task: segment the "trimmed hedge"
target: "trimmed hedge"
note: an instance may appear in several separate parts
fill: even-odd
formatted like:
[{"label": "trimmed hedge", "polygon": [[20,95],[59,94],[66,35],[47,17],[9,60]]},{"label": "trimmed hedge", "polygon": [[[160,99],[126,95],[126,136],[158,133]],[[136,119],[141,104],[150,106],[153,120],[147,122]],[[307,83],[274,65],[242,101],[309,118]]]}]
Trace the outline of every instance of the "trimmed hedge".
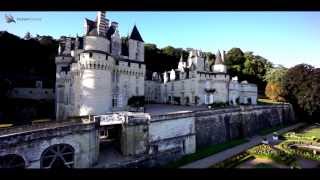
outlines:
[{"label": "trimmed hedge", "polygon": [[251,155],[247,152],[243,152],[241,153],[236,155],[223,161],[218,163],[211,166],[210,168],[233,168],[244,162],[249,160],[254,159],[254,156]]},{"label": "trimmed hedge", "polygon": [[262,144],[254,147],[248,150],[249,153],[257,157],[265,158],[269,158],[279,163],[282,163],[286,165],[289,165],[295,161],[295,157],[290,154],[288,154],[285,152],[279,149],[275,149],[269,145]]},{"label": "trimmed hedge", "polygon": [[293,156],[299,156],[306,159],[315,160],[320,161],[320,157],[319,153],[315,154],[313,154],[313,151],[309,149],[305,148],[300,148],[302,147],[293,148],[289,146],[296,145],[312,145],[320,147],[320,144],[316,142],[312,141],[305,141],[293,140],[289,140],[291,141],[286,141],[279,144],[279,147],[285,151],[289,154]]}]

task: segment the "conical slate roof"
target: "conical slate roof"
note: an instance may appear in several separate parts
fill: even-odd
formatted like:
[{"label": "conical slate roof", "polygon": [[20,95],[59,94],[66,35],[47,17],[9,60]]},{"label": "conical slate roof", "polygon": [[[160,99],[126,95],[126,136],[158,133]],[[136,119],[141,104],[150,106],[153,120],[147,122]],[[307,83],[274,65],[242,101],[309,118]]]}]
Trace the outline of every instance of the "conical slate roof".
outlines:
[{"label": "conical slate roof", "polygon": [[222,64],[223,64],[223,61],[222,60],[220,51],[218,51],[216,55],[215,64],[215,65]]},{"label": "conical slate roof", "polygon": [[139,41],[144,42],[136,26],[135,24],[131,33],[130,38],[131,39]]},{"label": "conical slate roof", "polygon": [[183,62],[183,54],[181,53],[180,61]]}]

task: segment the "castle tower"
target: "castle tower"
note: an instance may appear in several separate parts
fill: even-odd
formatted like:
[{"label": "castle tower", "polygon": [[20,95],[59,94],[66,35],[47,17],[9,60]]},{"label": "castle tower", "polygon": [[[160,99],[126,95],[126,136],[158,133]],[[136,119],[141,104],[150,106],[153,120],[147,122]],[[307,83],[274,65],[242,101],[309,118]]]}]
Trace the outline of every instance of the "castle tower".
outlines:
[{"label": "castle tower", "polygon": [[190,69],[192,64],[196,66],[194,67],[192,68],[196,68],[193,70],[198,70],[203,71],[204,69],[204,58],[202,56],[202,52],[199,50],[194,49],[190,51],[189,52],[188,62],[188,66]]},{"label": "castle tower", "polygon": [[136,26],[136,24],[133,29],[129,38],[129,59],[139,61],[144,62],[144,42]]},{"label": "castle tower", "polygon": [[120,56],[121,52],[121,39],[118,28],[118,24],[117,22],[113,22],[112,21],[111,26],[114,30],[114,32],[111,37],[111,54],[115,56]]},{"label": "castle tower", "polygon": [[218,53],[217,51],[216,56],[215,63],[213,67],[213,72],[218,73],[227,73],[226,68],[226,67],[223,62],[222,59],[220,51],[218,49]]},{"label": "castle tower", "polygon": [[185,62],[183,62],[183,55],[181,52],[181,55],[180,60],[178,64],[178,68],[180,71],[184,71],[185,66]]},{"label": "castle tower", "polygon": [[65,83],[66,77],[70,69],[70,65],[72,61],[71,53],[70,48],[71,50],[71,38],[67,37],[64,44],[63,45],[60,41],[58,54],[55,58],[56,69],[56,73],[55,96],[55,101],[56,107],[55,105],[56,119],[59,120],[63,120],[65,112],[64,110],[64,106],[66,102],[64,101]]},{"label": "castle tower", "polygon": [[112,110],[112,71],[114,62],[113,58],[109,56],[110,50],[110,41],[106,37],[106,32],[107,24],[104,12],[98,12],[97,21],[93,23],[87,20],[86,22],[90,27],[84,38],[84,49],[81,53],[79,63],[81,67],[81,76],[79,76],[79,88],[76,93],[77,98],[78,100],[75,115],[93,115],[104,114]]}]

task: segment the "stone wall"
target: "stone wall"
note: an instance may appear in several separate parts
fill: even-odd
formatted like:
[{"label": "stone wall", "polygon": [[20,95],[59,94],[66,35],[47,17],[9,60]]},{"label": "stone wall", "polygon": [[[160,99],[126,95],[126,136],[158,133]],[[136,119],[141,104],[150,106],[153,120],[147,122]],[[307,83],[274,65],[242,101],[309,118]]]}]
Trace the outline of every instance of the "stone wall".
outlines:
[{"label": "stone wall", "polygon": [[195,122],[193,113],[175,113],[177,114],[164,115],[152,116],[149,128],[149,142],[151,147],[149,153],[165,152],[165,151],[176,148],[180,148],[183,154],[189,154],[194,153],[196,148],[195,145]]},{"label": "stone wall", "polygon": [[[50,123],[37,126],[31,126],[21,129],[14,129],[1,133],[0,138],[0,156],[5,156],[11,154],[18,155],[24,159],[26,168],[41,168],[41,155],[48,147],[59,144],[66,144],[71,146],[74,150],[74,168],[86,168],[90,167],[97,162],[99,151],[99,133],[97,123],[92,122],[88,123],[76,122],[69,122],[67,123]],[[10,133],[11,131],[15,133]]]},{"label": "stone wall", "polygon": [[263,129],[274,127],[278,125],[283,125],[293,123],[295,120],[292,107],[288,104],[281,105],[245,106],[231,108],[218,110],[213,110],[199,111],[195,112],[196,141],[197,148],[206,146],[225,142],[229,140],[251,136],[255,135]]}]

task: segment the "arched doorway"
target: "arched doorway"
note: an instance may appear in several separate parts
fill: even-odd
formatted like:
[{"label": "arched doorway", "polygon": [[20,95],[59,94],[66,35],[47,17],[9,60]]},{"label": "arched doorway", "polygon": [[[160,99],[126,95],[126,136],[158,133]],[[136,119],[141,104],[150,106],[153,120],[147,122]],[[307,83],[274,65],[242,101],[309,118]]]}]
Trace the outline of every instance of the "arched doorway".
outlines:
[{"label": "arched doorway", "polygon": [[42,153],[41,158],[41,168],[73,168],[74,166],[74,148],[71,146],[67,144],[57,144],[49,147]]},{"label": "arched doorway", "polygon": [[0,168],[25,168],[25,163],[24,159],[20,156],[15,154],[7,154],[9,155],[1,156],[0,157]]}]

